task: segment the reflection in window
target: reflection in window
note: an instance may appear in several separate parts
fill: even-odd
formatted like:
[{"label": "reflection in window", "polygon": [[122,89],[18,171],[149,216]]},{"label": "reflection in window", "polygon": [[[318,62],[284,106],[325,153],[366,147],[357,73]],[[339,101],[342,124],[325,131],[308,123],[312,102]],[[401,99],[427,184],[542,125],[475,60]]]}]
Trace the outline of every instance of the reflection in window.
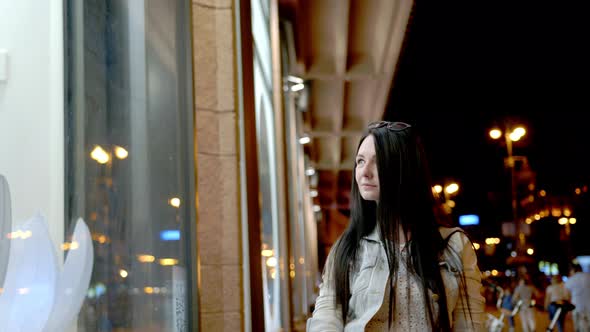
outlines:
[{"label": "reflection in window", "polygon": [[276,203],[277,197],[275,183],[276,176],[274,172],[276,169],[272,147],[269,143],[273,140],[272,125],[268,112],[272,110],[269,106],[269,96],[260,96],[260,102],[257,107],[258,125],[257,131],[259,151],[258,150],[260,183],[262,213],[262,252],[267,254],[262,256],[263,288],[266,330],[274,330],[280,327],[280,281],[278,261],[279,256],[278,235]]},{"label": "reflection in window", "polygon": [[[82,216],[87,222],[92,234],[95,256],[94,268],[88,292],[78,319],[78,331],[170,331],[187,330],[190,294],[191,268],[189,226],[194,220],[193,202],[192,125],[192,113],[187,74],[192,72],[186,61],[188,18],[188,1],[67,0],[66,5],[67,38],[66,159],[66,216],[71,224],[77,216]],[[72,225],[66,225],[66,238],[71,235]]]},{"label": "reflection in window", "polygon": [[310,82],[306,82],[303,78],[294,75],[292,69],[295,62],[293,25],[288,19],[281,20],[281,66],[283,82],[283,99],[286,134],[286,148],[288,163],[287,187],[289,198],[289,243],[290,247],[289,258],[289,275],[291,282],[291,307],[294,326],[304,323],[311,313],[312,307],[315,303],[316,287],[321,280],[321,276],[318,272],[317,255],[317,223],[321,218],[321,211],[315,211],[314,200],[318,201],[318,182],[320,170],[315,170],[310,161],[310,149],[305,147],[311,140],[304,127],[304,114],[309,108]]},{"label": "reflection in window", "polygon": [[313,209],[319,205],[314,205],[313,198],[318,196],[317,187],[318,172],[310,165],[309,157],[306,153],[300,138],[304,136],[302,111],[296,106],[304,91],[302,89],[293,91],[293,87],[302,83],[290,82],[288,78],[283,81],[287,82],[284,97],[287,122],[290,135],[287,136],[287,148],[290,159],[296,161],[289,165],[289,191],[291,199],[290,204],[290,246],[289,266],[292,292],[291,299],[294,322],[304,322],[311,313],[310,308],[315,302],[314,293],[316,284],[318,280],[317,253],[317,217],[321,212]]},{"label": "reflection in window", "polygon": [[269,8],[269,0],[253,0],[252,5],[252,28],[254,43],[254,85],[257,138],[258,148],[258,162],[260,185],[260,197],[262,224],[261,228],[262,246],[261,250],[263,294],[265,329],[269,331],[277,330],[288,324],[284,316],[284,308],[288,312],[288,298],[285,293],[288,280],[283,274],[286,255],[284,243],[281,243],[282,232],[279,215],[276,144],[277,140],[275,132],[275,117],[272,100],[273,94],[272,68]]}]

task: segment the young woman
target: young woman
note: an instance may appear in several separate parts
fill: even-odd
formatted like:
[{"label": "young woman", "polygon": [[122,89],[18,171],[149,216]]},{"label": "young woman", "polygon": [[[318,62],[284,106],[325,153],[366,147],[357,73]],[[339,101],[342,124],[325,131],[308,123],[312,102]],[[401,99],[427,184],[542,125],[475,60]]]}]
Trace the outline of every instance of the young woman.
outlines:
[{"label": "young woman", "polygon": [[475,252],[468,238],[460,228],[441,227],[437,219],[425,153],[418,135],[410,125],[402,122],[383,122],[371,123],[358,148],[353,172],[354,178],[351,191],[351,212],[349,225],[332,248],[325,265],[323,279],[313,315],[307,322],[307,331],[478,331],[483,329],[483,313],[484,299],[480,292],[481,280]]},{"label": "young woman", "polygon": [[[551,279],[551,284],[546,288],[545,295],[545,301],[544,306],[546,311],[547,310],[549,314],[549,321],[551,322],[556,314],[558,310],[559,305],[563,305],[565,303],[569,303],[570,299],[570,295],[564,284],[560,275],[554,275]],[[564,327],[565,319],[567,312],[563,309],[557,320],[558,330],[560,332],[564,332]]]}]

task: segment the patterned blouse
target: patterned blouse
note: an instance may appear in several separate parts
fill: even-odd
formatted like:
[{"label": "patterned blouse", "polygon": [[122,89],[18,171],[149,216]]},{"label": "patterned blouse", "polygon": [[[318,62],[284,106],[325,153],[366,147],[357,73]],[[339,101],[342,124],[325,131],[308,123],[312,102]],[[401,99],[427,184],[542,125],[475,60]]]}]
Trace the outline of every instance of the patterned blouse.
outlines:
[{"label": "patterned blouse", "polygon": [[[407,251],[401,244],[401,247],[398,264],[397,281],[395,285],[395,304],[394,308],[395,312],[392,318],[392,326],[390,331],[430,331],[431,329],[428,317],[428,312],[424,304],[424,300],[422,292],[422,288],[416,275],[409,273],[406,265]],[[366,331],[388,331],[388,321],[389,317],[388,313],[390,296],[390,283],[387,282],[384,299],[382,304],[379,310],[367,324]],[[434,312],[435,317],[438,316],[438,312]]]}]

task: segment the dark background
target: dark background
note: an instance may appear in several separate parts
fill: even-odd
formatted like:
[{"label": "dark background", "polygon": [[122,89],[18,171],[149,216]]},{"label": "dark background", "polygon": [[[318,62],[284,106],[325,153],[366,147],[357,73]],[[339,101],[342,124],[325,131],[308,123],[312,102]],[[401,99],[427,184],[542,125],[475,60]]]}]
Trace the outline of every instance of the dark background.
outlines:
[{"label": "dark background", "polygon": [[488,133],[491,128],[509,121],[527,127],[527,134],[521,141],[514,143],[514,155],[525,155],[537,177],[537,190],[544,189],[552,196],[570,197],[575,200],[575,212],[578,223],[572,226],[571,247],[559,246],[561,240],[554,220],[543,220],[533,224],[534,235],[530,240],[535,246],[537,259],[565,260],[567,255],[590,254],[590,244],[580,234],[589,234],[588,192],[573,198],[575,188],[590,184],[589,131],[587,116],[590,110],[590,53],[587,48],[590,34],[590,10],[583,2],[506,1],[417,1],[412,13],[385,115],[385,119],[407,121],[419,129],[431,158],[431,166],[435,182],[452,179],[459,182],[461,190],[455,199],[454,217],[468,212],[480,215],[482,225],[468,229],[476,239],[501,235],[500,223],[511,219],[509,174],[502,163],[507,150],[503,142],[490,139]]}]

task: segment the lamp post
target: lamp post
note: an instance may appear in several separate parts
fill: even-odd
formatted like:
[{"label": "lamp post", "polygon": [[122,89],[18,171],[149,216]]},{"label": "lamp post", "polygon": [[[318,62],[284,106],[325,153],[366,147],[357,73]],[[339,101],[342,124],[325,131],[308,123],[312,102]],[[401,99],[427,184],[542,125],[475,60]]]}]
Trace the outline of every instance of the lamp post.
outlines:
[{"label": "lamp post", "polygon": [[519,141],[526,133],[525,127],[518,126],[513,129],[508,127],[503,132],[497,128],[490,130],[489,134],[492,139],[496,140],[504,136],[507,150],[507,160],[505,164],[510,169],[511,187],[511,202],[512,220],[515,226],[515,232],[518,238],[517,243],[516,250],[518,254],[524,254],[525,238],[525,234],[521,231],[520,222],[517,215],[517,198],[515,172],[515,158],[513,155],[513,142]]}]

